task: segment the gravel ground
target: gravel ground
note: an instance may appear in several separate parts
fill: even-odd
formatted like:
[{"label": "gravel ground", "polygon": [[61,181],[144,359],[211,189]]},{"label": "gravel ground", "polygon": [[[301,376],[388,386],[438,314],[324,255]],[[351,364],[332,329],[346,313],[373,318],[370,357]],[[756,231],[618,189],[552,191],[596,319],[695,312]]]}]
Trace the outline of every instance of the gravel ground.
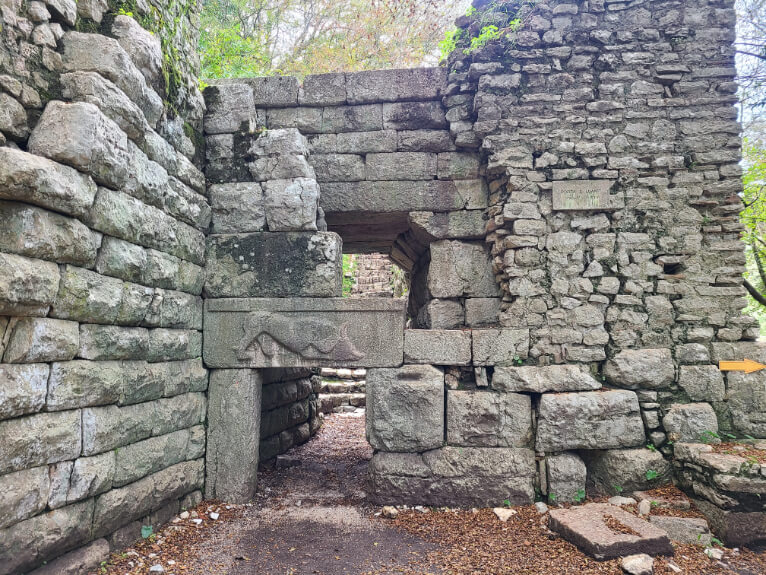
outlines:
[{"label": "gravel ground", "polygon": [[[491,510],[402,510],[396,519],[383,519],[376,508],[366,506],[364,493],[367,465],[372,452],[364,437],[364,417],[329,415],[316,438],[290,452],[279,467],[261,472],[258,496],[251,505],[233,506],[218,502],[204,502],[187,517],[177,519],[154,537],[113,556],[98,574],[146,575],[154,565],[162,565],[166,574],[287,575],[319,574],[500,575],[623,574],[618,561],[596,562],[547,529],[547,515],[540,515],[534,506],[514,508],[518,512],[505,523],[500,522]],[[717,562],[707,557],[702,546],[677,546],[674,558],[656,558],[655,574],[717,575],[721,574],[766,575],[766,554],[726,549],[723,561]],[[696,509],[681,511],[656,508],[651,513],[698,516]],[[678,497],[677,489],[665,488],[657,491],[657,496]],[[627,506],[626,510],[637,513],[636,506]],[[214,521],[210,513],[220,514]]]}]

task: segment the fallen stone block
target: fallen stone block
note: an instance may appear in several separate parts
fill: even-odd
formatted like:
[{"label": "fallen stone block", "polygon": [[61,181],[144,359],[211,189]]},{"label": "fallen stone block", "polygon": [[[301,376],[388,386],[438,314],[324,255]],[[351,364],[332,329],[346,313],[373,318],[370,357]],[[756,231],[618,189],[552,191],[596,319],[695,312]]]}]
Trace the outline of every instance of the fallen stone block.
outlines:
[{"label": "fallen stone block", "polygon": [[590,556],[598,560],[607,560],[625,556],[643,553],[653,556],[660,555],[673,555],[674,551],[670,539],[665,531],[622,509],[608,504],[590,503],[585,505],[564,509],[552,509],[549,514],[549,528]]},{"label": "fallen stone block", "polygon": [[666,531],[672,541],[683,544],[710,545],[712,536],[707,521],[701,518],[678,517],[654,515],[649,517],[649,522]]},{"label": "fallen stone block", "polygon": [[632,449],[613,449],[602,451],[594,451],[587,454],[586,459],[588,463],[589,483],[596,493],[611,494],[615,492],[615,486],[619,486],[626,492],[637,490],[650,489],[669,484],[672,478],[672,466],[659,451],[653,451],[643,447]]}]

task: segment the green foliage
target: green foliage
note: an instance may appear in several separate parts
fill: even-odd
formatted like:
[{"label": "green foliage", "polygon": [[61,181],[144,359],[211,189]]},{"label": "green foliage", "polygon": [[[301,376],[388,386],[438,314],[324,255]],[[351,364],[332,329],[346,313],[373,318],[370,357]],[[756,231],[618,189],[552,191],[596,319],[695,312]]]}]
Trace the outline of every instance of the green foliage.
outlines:
[{"label": "green foliage", "polygon": [[499,39],[502,35],[502,33],[498,27],[494,25],[483,26],[478,36],[471,38],[470,46],[463,50],[464,54],[468,55],[484,47],[491,41]]},{"label": "green foliage", "polygon": [[458,41],[462,38],[463,30],[458,28],[454,28],[445,32],[444,39],[439,42],[439,47],[442,60],[446,60],[452,52],[456,51]]},{"label": "green foliage", "polygon": [[510,500],[509,499],[505,499],[503,502],[504,506],[510,508],[511,506]]},{"label": "green foliage", "polygon": [[143,539],[147,539],[153,535],[153,526],[151,525],[145,525],[141,527],[141,536]]},{"label": "green foliage", "polygon": [[579,489],[574,497],[574,501],[578,503],[582,503],[586,498],[586,491],[583,489]]},{"label": "green foliage", "polygon": [[703,432],[700,436],[700,440],[704,443],[712,443],[717,441],[715,440],[720,440],[720,435],[717,433],[709,430]]},{"label": "green foliage", "polygon": [[645,474],[646,478],[648,481],[652,481],[658,478],[659,475],[657,471],[652,469],[648,469]]},{"label": "green foliage", "polygon": [[522,359],[520,356],[516,355],[513,359],[513,363],[516,365],[520,365],[519,366],[523,364],[523,360]]},{"label": "green foliage", "polygon": [[648,449],[651,451],[656,452],[657,450],[657,448],[651,443],[650,443],[646,445],[647,449]]},{"label": "green foliage", "polygon": [[624,490],[624,489],[621,485],[617,485],[617,484],[613,486],[613,488],[617,494],[621,494]]},{"label": "green foliage", "polygon": [[742,236],[746,246],[746,271],[744,275],[749,293],[745,312],[755,317],[759,322],[762,334],[766,333],[766,308],[763,296],[766,292],[766,275],[764,263],[766,262],[766,148],[762,143],[745,140],[743,144],[743,181],[744,191],[742,197],[745,208],[740,214],[740,220],[744,227]]},{"label": "green foliage", "polygon": [[548,494],[548,499],[551,504],[555,504],[557,499],[557,497],[555,493],[552,492]]},{"label": "green foliage", "polygon": [[356,274],[357,264],[353,255],[345,254],[343,256],[342,272],[343,274],[343,291],[342,293],[343,297],[350,297],[352,290],[356,283]]}]

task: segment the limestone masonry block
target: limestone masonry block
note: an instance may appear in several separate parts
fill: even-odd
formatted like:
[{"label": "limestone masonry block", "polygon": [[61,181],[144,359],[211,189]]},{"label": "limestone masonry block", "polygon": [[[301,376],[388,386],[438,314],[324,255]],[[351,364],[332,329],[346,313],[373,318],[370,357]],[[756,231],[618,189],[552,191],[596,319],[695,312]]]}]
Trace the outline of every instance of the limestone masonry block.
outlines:
[{"label": "limestone masonry block", "polygon": [[264,230],[266,223],[262,187],[256,182],[244,182],[242,183],[221,184],[211,186],[209,191],[212,210],[213,210],[211,232],[216,234],[227,233],[234,233],[255,232]]},{"label": "limestone masonry block", "polygon": [[346,73],[331,73],[305,76],[298,95],[298,103],[302,106],[321,106],[342,105],[347,103],[346,98]]},{"label": "limestone masonry block", "polygon": [[70,360],[74,358],[79,348],[79,330],[76,322],[44,318],[20,318],[11,332],[2,360],[9,363],[29,363]]},{"label": "limestone masonry block", "polygon": [[366,156],[366,179],[374,181],[413,180],[433,180],[437,173],[437,154],[417,152],[397,152],[395,153],[371,153]]},{"label": "limestone masonry block", "polygon": [[[659,451],[652,451],[643,446],[632,449],[611,449],[589,453],[587,458],[589,475],[588,481],[598,494],[615,494],[615,486],[620,486],[625,493],[640,490],[650,489],[670,482],[672,475],[672,466]],[[655,479],[648,479],[647,474],[651,470],[657,474]]]},{"label": "limestone masonry block", "polygon": [[240,132],[250,133],[255,129],[256,123],[254,99],[252,87],[244,83],[223,83],[209,86],[205,89],[204,94],[208,110],[204,122],[204,129],[207,134],[218,134]]},{"label": "limestone masonry block", "polygon": [[640,414],[638,400],[635,393],[631,391],[616,390],[573,393],[543,394],[539,406],[536,451],[553,452],[575,449],[606,449],[641,445],[645,442],[644,427]]},{"label": "limestone masonry block", "polygon": [[432,212],[411,212],[408,216],[410,225],[415,235],[425,243],[429,243],[436,240],[449,239],[482,239],[485,233],[486,223],[483,210],[462,210],[456,211],[436,213]]},{"label": "limestone masonry block", "polygon": [[397,152],[397,132],[393,130],[379,130],[370,132],[359,132],[341,133],[337,135],[336,146],[336,152],[340,154],[359,154],[376,153]]},{"label": "limestone masonry block", "polygon": [[501,300],[498,298],[469,298],[465,300],[465,322],[468,327],[484,327],[494,325],[498,323],[501,309]]},{"label": "limestone masonry block", "polygon": [[0,253],[0,314],[7,315],[24,315],[43,316],[47,314],[49,307],[54,301],[59,288],[59,267],[55,263],[23,257],[11,254]]},{"label": "limestone masonry block", "polygon": [[317,210],[319,202],[320,190],[316,180],[308,178],[298,178],[289,180],[273,180],[263,184],[265,218],[270,231],[274,232],[283,231],[315,231],[317,227]]},{"label": "limestone masonry block", "polygon": [[0,501],[0,530],[11,525],[34,515],[44,510],[47,504],[50,485],[47,466],[41,466],[0,476],[0,487],[3,493],[3,497]]},{"label": "limestone masonry block", "polygon": [[365,162],[362,156],[354,154],[314,154],[310,159],[311,164],[316,172],[317,181],[322,182],[328,182],[361,181],[365,179]]},{"label": "limestone masonry block", "polygon": [[472,331],[472,350],[473,364],[480,366],[509,366],[520,360],[527,359],[529,351],[529,330],[523,329],[480,329]]},{"label": "limestone masonry block", "polygon": [[431,260],[428,273],[428,287],[431,294],[438,298],[463,297],[491,297],[499,295],[499,288],[496,282],[488,254],[482,245],[457,241],[444,240],[430,244]]},{"label": "limestone masonry block", "polygon": [[46,364],[36,364],[16,365],[0,364],[0,412],[0,419],[7,419],[41,411],[44,405],[47,392],[47,385],[50,367]]},{"label": "limestone masonry block", "polygon": [[5,439],[0,444],[0,474],[76,458],[80,455],[82,442],[81,433],[81,418],[78,410],[56,413],[43,413],[0,422],[0,435]]},{"label": "limestone masonry block", "polygon": [[371,496],[377,504],[395,504],[450,505],[463,507],[496,505],[497,501],[508,500],[511,505],[530,504],[534,498],[535,463],[533,450],[521,448],[493,448],[445,447],[420,454],[379,452],[374,455],[370,465]]},{"label": "limestone masonry block", "polygon": [[397,132],[398,140],[396,148],[400,151],[443,152],[455,150],[455,146],[451,139],[449,131],[445,130],[412,130]]},{"label": "limestone masonry block", "polygon": [[398,369],[372,369],[367,372],[367,438],[374,449],[392,452],[420,452],[442,446],[444,439],[444,376],[443,372],[431,366],[405,366]]},{"label": "limestone masonry block", "polygon": [[322,109],[321,120],[321,128],[317,131],[323,133],[333,133],[356,132],[374,131],[383,129],[383,109],[380,104],[366,104],[368,105],[327,107]]},{"label": "limestone masonry block", "polygon": [[70,167],[62,165],[36,155],[7,147],[0,147],[0,198],[23,201],[77,217],[84,217],[95,200],[96,185],[91,178]]},{"label": "limestone masonry block", "polygon": [[289,233],[261,233],[208,236],[208,262],[205,292],[208,297],[269,297],[310,296],[327,297],[340,296],[342,291],[341,264],[342,253],[341,240],[337,234],[325,232],[293,232]]},{"label": "limestone masonry block", "polygon": [[555,392],[588,391],[596,390],[601,388],[601,383],[592,376],[587,366],[573,365],[534,366],[500,367],[495,369],[491,384],[492,388],[507,392],[527,392],[536,393]]},{"label": "limestone masonry block", "polygon": [[383,129],[406,130],[442,130],[448,128],[445,112],[440,102],[415,102],[411,103],[398,103],[382,104],[382,125]]},{"label": "limestone masonry block", "polygon": [[467,331],[455,330],[437,330],[409,329],[404,332],[404,356],[406,362],[420,364],[455,365],[469,365],[471,361],[471,333]]},{"label": "limestone masonry block", "polygon": [[261,403],[261,375],[255,370],[242,369],[238,370],[215,370],[211,372],[207,434],[206,471],[206,496],[237,502],[249,501],[253,497],[257,484],[258,451],[261,421],[261,410],[252,408]]},{"label": "limestone masonry block", "polygon": [[446,86],[446,69],[441,67],[431,68],[368,71],[346,74],[346,88],[347,100],[349,104],[356,104],[380,102],[397,102],[415,100],[437,100]]},{"label": "limestone masonry block", "polygon": [[692,401],[705,401],[712,402],[724,400],[726,393],[723,374],[716,365],[701,365],[697,366],[683,366],[679,367],[679,384],[684,390]]},{"label": "limestone masonry block", "polygon": [[604,373],[608,381],[616,386],[634,389],[662,389],[671,385],[675,378],[675,368],[670,349],[642,349],[638,350],[622,350],[612,359],[608,361],[604,369]]},{"label": "limestone masonry block", "polygon": [[146,358],[149,351],[149,329],[137,327],[125,327],[89,324],[81,324],[79,328],[79,348],[76,355],[80,358],[90,360],[138,360]]},{"label": "limestone masonry block", "polygon": [[663,418],[662,423],[669,439],[675,442],[698,442],[702,441],[713,442],[719,441],[711,434],[718,434],[718,422],[716,414],[711,405],[706,403],[692,403],[690,404],[673,404]]},{"label": "limestone masonry block", "polygon": [[424,329],[445,330],[460,328],[465,324],[465,313],[459,300],[443,300],[435,299],[430,301],[419,310],[417,318],[417,327]]},{"label": "limestone masonry block", "polygon": [[271,76],[252,78],[246,80],[247,84],[251,86],[253,90],[253,101],[256,107],[281,107],[294,106],[298,104],[299,82],[297,78],[289,76]]},{"label": "limestone masonry block", "polygon": [[160,38],[146,30],[132,17],[118,14],[112,25],[112,33],[122,47],[126,51],[149,85],[157,85],[162,76],[163,55]]},{"label": "limestone masonry block", "polygon": [[531,397],[527,395],[511,393],[497,393],[489,391],[469,391],[449,390],[447,394],[447,441],[449,445],[476,447],[529,447],[533,439]]},{"label": "limestone masonry block", "polygon": [[559,503],[582,501],[585,495],[587,469],[582,459],[574,453],[563,453],[546,457],[545,464],[547,475],[548,497],[549,501]]}]

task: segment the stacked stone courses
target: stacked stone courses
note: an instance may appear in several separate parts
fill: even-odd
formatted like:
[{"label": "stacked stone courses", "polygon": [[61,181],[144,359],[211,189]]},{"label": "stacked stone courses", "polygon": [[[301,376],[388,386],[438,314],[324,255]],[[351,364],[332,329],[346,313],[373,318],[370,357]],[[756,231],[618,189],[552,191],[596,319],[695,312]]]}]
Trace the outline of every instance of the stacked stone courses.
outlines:
[{"label": "stacked stone courses", "polygon": [[[96,565],[110,552],[140,537],[141,525],[158,525],[201,499],[204,477],[207,372],[202,363],[202,294],[205,258],[204,236],[211,217],[203,173],[191,162],[196,153],[193,141],[178,131],[179,120],[163,103],[160,41],[127,16],[103,18],[95,3],[56,2],[4,3],[0,68],[0,193],[0,473],[0,573],[22,573],[62,555],[41,572],[59,573],[79,564]],[[183,111],[191,125],[202,118],[200,95]],[[91,20],[100,33],[74,32],[77,18]],[[20,54],[11,39],[27,46]]]}]

